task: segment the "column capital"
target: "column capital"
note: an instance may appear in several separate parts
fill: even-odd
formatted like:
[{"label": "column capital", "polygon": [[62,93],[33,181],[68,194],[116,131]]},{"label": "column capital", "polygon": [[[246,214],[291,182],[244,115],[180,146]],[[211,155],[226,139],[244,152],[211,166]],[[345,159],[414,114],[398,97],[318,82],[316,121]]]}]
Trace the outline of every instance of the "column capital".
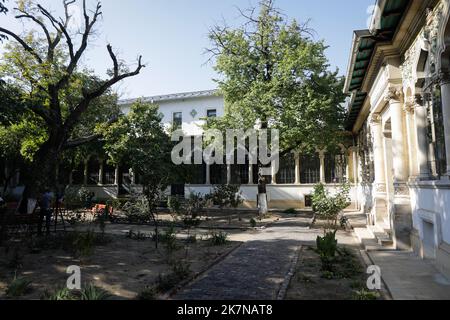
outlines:
[{"label": "column capital", "polygon": [[370,123],[372,126],[381,125],[382,121],[382,117],[380,113],[373,113],[370,117]]},{"label": "column capital", "polygon": [[393,103],[399,103],[403,102],[404,97],[402,88],[400,87],[390,86],[392,87],[388,87],[384,94],[384,99],[386,102]]},{"label": "column capital", "polygon": [[405,102],[403,108],[404,112],[408,114],[414,114],[417,103],[416,102],[416,98],[414,97],[408,97],[408,98]]}]

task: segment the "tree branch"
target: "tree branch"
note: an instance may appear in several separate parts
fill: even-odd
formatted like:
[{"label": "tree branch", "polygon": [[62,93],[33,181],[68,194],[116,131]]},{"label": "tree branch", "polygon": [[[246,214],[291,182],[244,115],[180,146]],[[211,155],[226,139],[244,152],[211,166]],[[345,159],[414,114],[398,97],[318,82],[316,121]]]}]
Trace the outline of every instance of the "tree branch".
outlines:
[{"label": "tree branch", "polygon": [[63,147],[64,150],[72,149],[83,145],[97,140],[101,138],[101,135],[99,134],[95,134],[93,135],[73,140],[67,141]]},{"label": "tree branch", "polygon": [[0,33],[7,34],[5,35],[10,36],[13,38],[23,47],[25,51],[29,52],[35,58],[39,64],[42,64],[43,62],[42,58],[36,53],[34,49],[29,46],[25,41],[20,38],[21,37],[15,34],[15,33],[4,28],[0,27]]}]

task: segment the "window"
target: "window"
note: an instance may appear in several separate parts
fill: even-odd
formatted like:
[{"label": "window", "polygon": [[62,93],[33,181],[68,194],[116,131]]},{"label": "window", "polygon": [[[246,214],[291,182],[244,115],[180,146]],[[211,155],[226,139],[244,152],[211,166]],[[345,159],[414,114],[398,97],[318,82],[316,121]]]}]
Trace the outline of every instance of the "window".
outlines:
[{"label": "window", "polygon": [[301,157],[300,161],[301,173],[300,171],[301,183],[304,184],[316,184],[320,182],[320,159],[318,155],[312,155],[314,156],[307,155],[305,155]]},{"label": "window", "polygon": [[182,128],[183,119],[182,114],[182,112],[176,112],[174,113],[173,114],[173,126],[175,129],[179,129]]},{"label": "window", "polygon": [[215,109],[210,109],[212,110],[207,110],[207,118],[216,118],[217,116],[217,110]]},{"label": "window", "polygon": [[276,179],[277,184],[294,184],[295,182],[295,157],[293,153],[283,156],[285,157],[280,158],[280,167]]},{"label": "window", "polygon": [[428,129],[429,151],[429,164],[432,174],[435,178],[439,178],[446,173],[446,156],[445,137],[443,124],[442,103],[441,91],[439,86],[435,85],[432,89],[432,93],[425,94],[425,100],[428,110]]},{"label": "window", "polygon": [[215,185],[226,184],[227,182],[227,165],[222,165],[214,164],[210,166],[210,174],[211,184]]},{"label": "window", "polygon": [[331,183],[335,184],[342,183],[346,182],[346,169],[347,163],[345,155],[341,154],[336,156],[331,154],[326,154],[325,161],[325,175],[326,183],[330,184]]}]

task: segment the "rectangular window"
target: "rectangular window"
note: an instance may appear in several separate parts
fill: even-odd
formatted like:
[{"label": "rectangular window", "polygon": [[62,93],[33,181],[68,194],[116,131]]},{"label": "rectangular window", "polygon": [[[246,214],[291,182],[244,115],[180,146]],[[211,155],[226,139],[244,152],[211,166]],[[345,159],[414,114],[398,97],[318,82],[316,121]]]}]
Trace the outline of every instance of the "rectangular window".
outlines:
[{"label": "rectangular window", "polygon": [[305,155],[301,157],[300,161],[301,165],[300,164],[301,170],[300,175],[302,184],[315,184],[320,182],[320,159],[318,155],[311,156]]},{"label": "rectangular window", "polygon": [[280,167],[276,179],[277,184],[294,184],[295,182],[295,157],[292,153],[280,158]]},{"label": "rectangular window", "polygon": [[182,127],[183,120],[182,117],[182,112],[176,112],[174,113],[173,114],[173,127],[176,129],[181,129]]},{"label": "rectangular window", "polygon": [[207,118],[216,118],[217,116],[217,110],[215,109],[210,109],[212,110],[207,110]]},{"label": "rectangular window", "polygon": [[346,158],[344,154],[336,155],[326,154],[325,159],[325,175],[326,183],[331,184],[335,184],[344,183],[346,180],[346,171],[347,163]]}]

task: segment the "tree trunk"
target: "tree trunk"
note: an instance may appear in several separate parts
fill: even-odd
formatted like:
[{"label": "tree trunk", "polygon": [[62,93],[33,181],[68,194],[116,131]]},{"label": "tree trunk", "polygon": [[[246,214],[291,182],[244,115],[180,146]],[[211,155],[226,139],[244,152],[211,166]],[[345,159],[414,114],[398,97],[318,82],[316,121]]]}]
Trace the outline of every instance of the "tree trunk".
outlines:
[{"label": "tree trunk", "polygon": [[269,210],[268,209],[267,188],[267,182],[266,177],[262,175],[262,167],[259,167],[258,174],[258,205],[259,215],[262,220],[263,216],[267,215]]}]

